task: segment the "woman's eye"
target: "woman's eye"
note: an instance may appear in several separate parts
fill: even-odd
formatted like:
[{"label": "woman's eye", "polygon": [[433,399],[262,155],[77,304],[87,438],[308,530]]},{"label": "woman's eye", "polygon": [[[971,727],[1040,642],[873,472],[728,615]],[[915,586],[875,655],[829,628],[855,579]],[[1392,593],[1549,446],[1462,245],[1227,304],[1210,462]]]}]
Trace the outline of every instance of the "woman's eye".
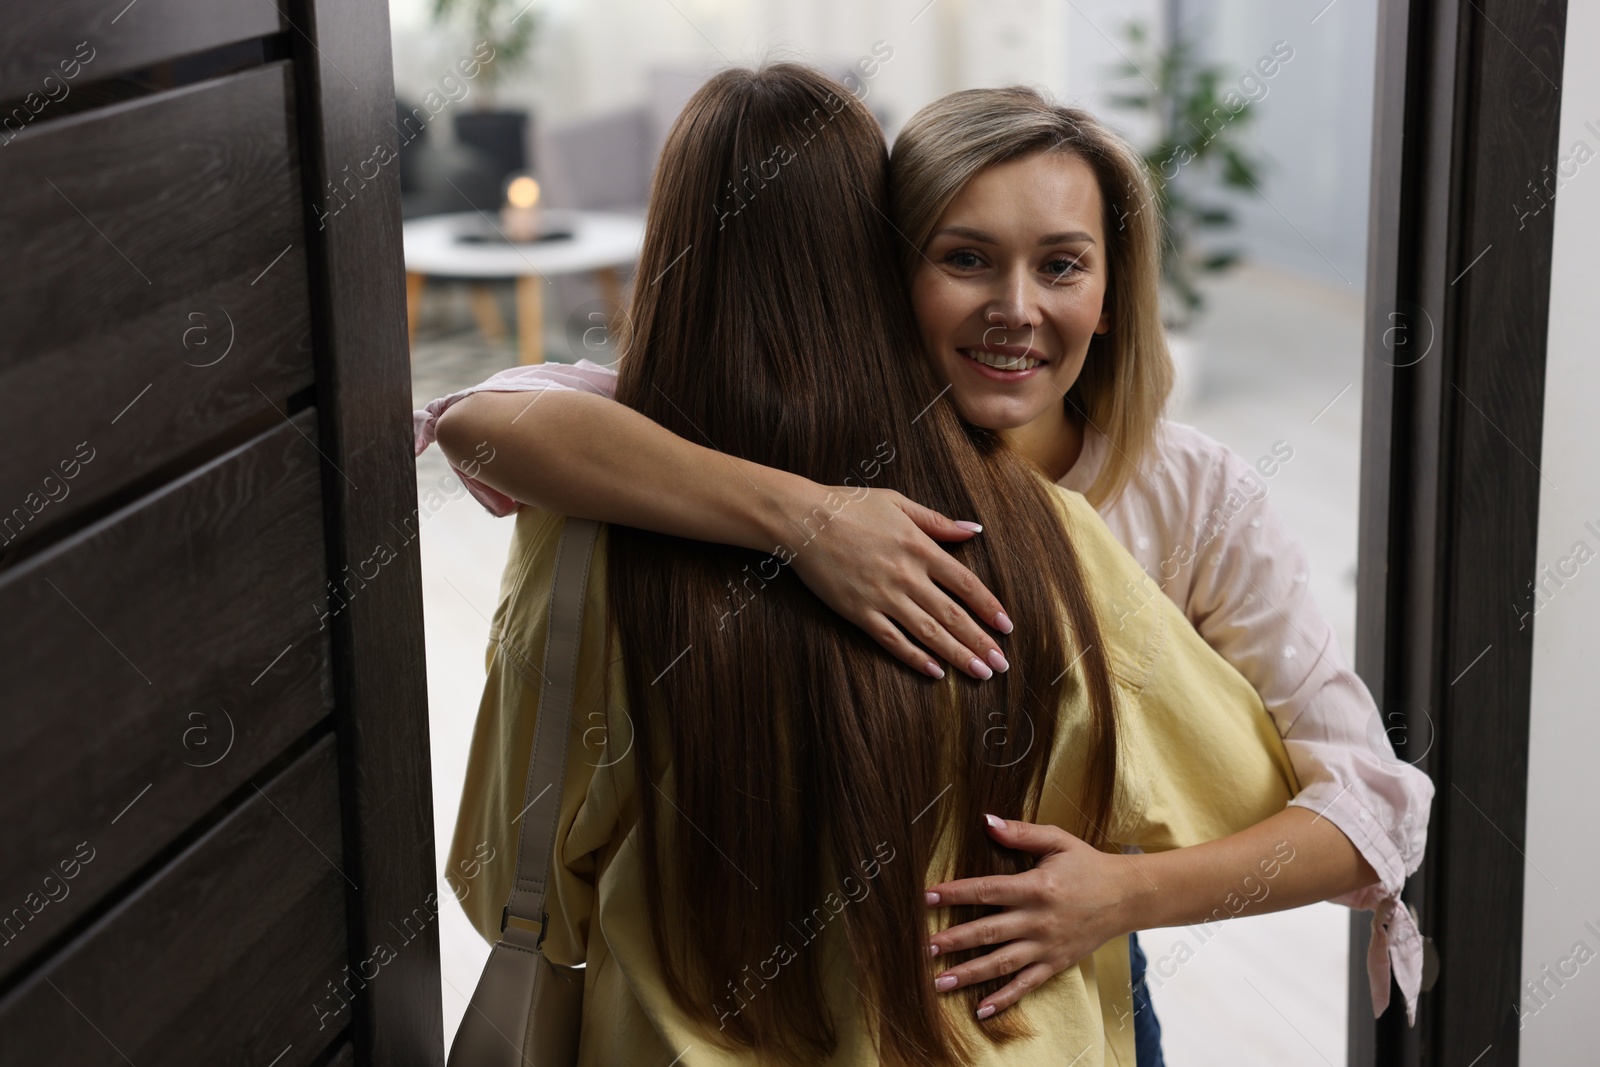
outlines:
[{"label": "woman's eye", "polygon": [[1077,258],[1060,257],[1047,262],[1044,266],[1045,273],[1054,277],[1064,277],[1079,270]]},{"label": "woman's eye", "polygon": [[950,254],[946,257],[946,261],[955,268],[962,270],[971,270],[981,266],[981,259],[974,253],[966,251],[958,251]]}]

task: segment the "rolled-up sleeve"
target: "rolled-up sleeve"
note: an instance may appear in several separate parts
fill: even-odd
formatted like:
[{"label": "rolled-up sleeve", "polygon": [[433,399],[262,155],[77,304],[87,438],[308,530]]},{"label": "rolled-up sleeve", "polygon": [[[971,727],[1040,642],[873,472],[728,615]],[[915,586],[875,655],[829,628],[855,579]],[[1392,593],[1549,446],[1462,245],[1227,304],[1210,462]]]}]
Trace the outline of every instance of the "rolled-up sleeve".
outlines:
[{"label": "rolled-up sleeve", "polygon": [[[480,383],[435,399],[413,412],[414,456],[419,456],[437,440],[437,421],[449,407],[464,397],[479,391],[517,392],[580,391],[611,398],[615,393],[617,376],[614,369],[581,359],[577,364],[543,364],[510,368],[499,372]],[[496,490],[457,467],[453,467],[471,495],[495,516],[513,514],[520,506],[518,501]]]},{"label": "rolled-up sleeve", "polygon": [[1399,896],[1406,877],[1417,870],[1424,852],[1433,784],[1422,770],[1397,758],[1373,697],[1341,653],[1332,630],[1310,594],[1306,554],[1267,501],[1265,484],[1245,462],[1229,451],[1207,483],[1209,509],[1196,532],[1195,568],[1186,613],[1204,638],[1256,688],[1279,731],[1302,787],[1290,803],[1312,810],[1344,832],[1376,872],[1379,882],[1335,901],[1376,912],[1368,963],[1374,1009],[1378,1014],[1388,1006],[1391,963],[1413,1021],[1421,971],[1421,940]]}]

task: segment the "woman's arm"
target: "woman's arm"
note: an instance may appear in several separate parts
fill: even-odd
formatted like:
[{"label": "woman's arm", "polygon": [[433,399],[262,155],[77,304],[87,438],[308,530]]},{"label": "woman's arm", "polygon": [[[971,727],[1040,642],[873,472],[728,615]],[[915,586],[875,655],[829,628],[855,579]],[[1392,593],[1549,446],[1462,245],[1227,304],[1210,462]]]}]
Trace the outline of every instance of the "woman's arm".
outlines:
[{"label": "woman's arm", "polygon": [[[580,359],[576,364],[553,364],[522,365],[497,372],[483,382],[432,400],[424,408],[413,411],[414,455],[419,456],[436,441],[438,421],[448,409],[465,397],[481,391],[497,391],[529,394],[529,403],[545,392],[574,390],[611,398],[615,392],[617,375],[613,368]],[[475,455],[470,460],[459,457],[454,460],[456,472],[471,495],[496,517],[510,515],[518,510],[519,502],[475,478],[480,459],[492,459],[492,451],[489,456]]]},{"label": "woman's arm", "polygon": [[[1163,852],[1132,854],[1101,853],[1058,827],[1015,821],[990,826],[991,836],[999,843],[1041,856],[1041,865],[1019,879],[1037,875],[1040,890],[1076,885],[1077,909],[1056,908],[1058,921],[1086,928],[1078,958],[1119,934],[1293,909],[1367,886],[1374,880],[1371,867],[1338,829],[1305,808],[1294,806],[1222,839]],[[995,889],[994,879],[974,879],[930,889],[941,895],[941,907],[956,902],[963,892]],[[1059,854],[1073,860],[1052,865],[1044,862]],[[949,930],[934,941],[943,945]]]},{"label": "woman's arm", "polygon": [[1128,856],[1130,870],[1122,874],[1124,932],[1286,910],[1329,899],[1371,885],[1376,879],[1372,867],[1339,828],[1305,807],[1290,807],[1245,830],[1218,840],[1169,851]]},{"label": "woman's arm", "polygon": [[[685,440],[638,413],[603,397],[570,391],[544,391],[531,398],[521,393],[480,391],[462,398],[442,413],[437,422],[438,442],[453,463],[474,464],[474,477],[506,496],[559,513],[790,556],[797,574],[822,600],[913,669],[937,677],[943,673],[927,652],[940,656],[976,678],[1009,668],[995,640],[952,598],[952,594],[1003,634],[1012,628],[995,596],[935,542],[965,540],[982,529],[974,524],[954,522],[889,490],[822,486],[798,476],[733,457]],[[492,458],[485,462],[479,446],[487,444]]]},{"label": "woman's arm", "polygon": [[[1342,655],[1331,627],[1310,593],[1309,563],[1302,547],[1272,505],[1265,480],[1238,456],[1211,442],[1219,454],[1209,477],[1190,494],[1213,519],[1206,539],[1172,587],[1188,589],[1179,605],[1204,639],[1253,685],[1277,726],[1303,788],[1291,803],[1306,807],[1349,835],[1375,870],[1375,891],[1394,895],[1421,863],[1433,787],[1426,773],[1396,757],[1373,697]],[[1432,739],[1404,737],[1414,761]],[[1373,904],[1351,900],[1353,907]]]},{"label": "woman's arm", "polygon": [[1302,806],[1280,811],[1251,827],[1215,841],[1149,854],[1102,853],[1059,826],[994,818],[987,823],[990,837],[1002,846],[1033,854],[1036,867],[1023,874],[959,880],[928,887],[928,905],[939,907],[976,903],[1003,905],[1009,910],[941,931],[929,940],[932,956],[1000,944],[995,951],[950,968],[936,978],[936,988],[949,991],[1010,974],[1013,980],[980,1005],[1003,1011],[1054,974],[1089,956],[1109,940],[1129,932],[1276,912],[1315,903],[1371,884],[1375,874],[1343,832]]},{"label": "woman's arm", "polygon": [[[1434,784],[1415,764],[1432,742],[1431,736],[1398,737],[1410,762],[1397,758],[1375,700],[1341,653],[1332,628],[1311,595],[1307,554],[1272,504],[1263,472],[1276,473],[1275,461],[1265,456],[1255,468],[1226,448],[1195,433],[1198,454],[1213,456],[1209,478],[1197,479],[1189,496],[1204,508],[1206,533],[1175,587],[1188,587],[1182,609],[1208,643],[1255,687],[1279,731],[1302,787],[1290,803],[1307,811],[1323,829],[1330,824],[1348,836],[1372,870],[1372,880],[1334,898],[1335,903],[1376,911],[1367,958],[1375,1013],[1388,1006],[1391,966],[1406,997],[1407,1015],[1414,1015],[1421,968],[1422,940],[1400,897],[1406,877],[1418,869],[1424,854]],[[1294,453],[1281,442],[1272,449],[1275,459],[1287,462]]]}]

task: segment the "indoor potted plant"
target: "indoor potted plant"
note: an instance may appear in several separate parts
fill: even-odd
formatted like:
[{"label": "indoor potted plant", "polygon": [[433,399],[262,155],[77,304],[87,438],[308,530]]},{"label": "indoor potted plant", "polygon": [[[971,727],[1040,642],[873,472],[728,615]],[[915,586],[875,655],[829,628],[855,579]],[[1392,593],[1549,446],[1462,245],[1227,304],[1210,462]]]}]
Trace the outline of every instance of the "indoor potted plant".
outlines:
[{"label": "indoor potted plant", "polygon": [[494,159],[498,168],[497,183],[510,173],[530,170],[532,162],[528,157],[530,115],[526,109],[495,108],[495,89],[525,62],[536,37],[539,14],[527,0],[433,0],[433,18],[436,23],[460,23],[469,28],[475,42],[484,42],[492,49],[476,77],[477,107],[454,114],[453,121],[456,140],[485,152]]},{"label": "indoor potted plant", "polygon": [[1205,194],[1218,188],[1257,189],[1262,165],[1243,148],[1243,134],[1254,117],[1250,100],[1225,83],[1226,69],[1201,62],[1195,42],[1184,34],[1169,11],[1166,48],[1153,52],[1144,25],[1131,22],[1126,30],[1136,59],[1118,67],[1116,72],[1139,87],[1112,95],[1114,105],[1151,115],[1157,128],[1154,141],[1143,153],[1162,221],[1162,308],[1170,349],[1179,373],[1177,400],[1196,389],[1203,355],[1190,329],[1205,304],[1198,282],[1204,274],[1228,269],[1240,261],[1240,251],[1204,240],[1208,233],[1230,229],[1236,222],[1230,207]]}]

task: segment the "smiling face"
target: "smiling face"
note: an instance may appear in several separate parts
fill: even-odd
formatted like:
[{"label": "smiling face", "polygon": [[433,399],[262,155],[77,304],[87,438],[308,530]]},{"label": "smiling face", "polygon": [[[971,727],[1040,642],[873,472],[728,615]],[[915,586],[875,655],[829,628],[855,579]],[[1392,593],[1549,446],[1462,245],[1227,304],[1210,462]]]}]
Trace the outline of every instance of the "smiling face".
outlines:
[{"label": "smiling face", "polygon": [[1111,319],[1105,300],[1108,281],[1101,192],[1093,169],[1079,156],[1048,150],[989,167],[967,182],[939,219],[911,278],[911,295],[925,349],[951,387],[951,394],[964,418],[977,425],[1002,432],[1056,478],[1075,460],[1080,439],[1076,425],[1067,419],[1062,398],[1078,377],[1094,334],[1109,330]]}]

